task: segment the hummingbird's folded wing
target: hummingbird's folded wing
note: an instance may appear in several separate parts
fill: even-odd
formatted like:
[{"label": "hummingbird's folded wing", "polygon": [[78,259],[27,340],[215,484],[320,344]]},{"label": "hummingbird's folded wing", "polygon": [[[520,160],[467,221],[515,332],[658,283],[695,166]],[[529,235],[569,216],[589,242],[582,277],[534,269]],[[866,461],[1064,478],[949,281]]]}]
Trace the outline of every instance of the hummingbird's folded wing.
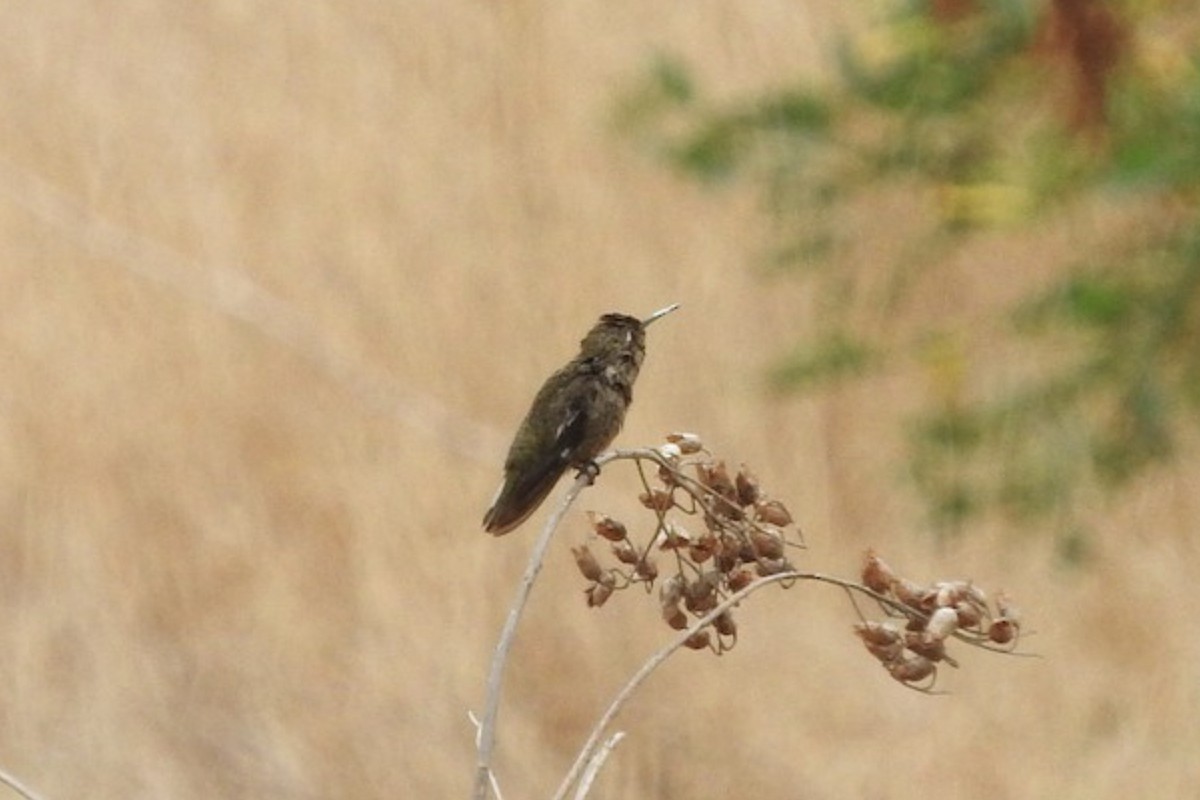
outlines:
[{"label": "hummingbird's folded wing", "polygon": [[484,527],[489,532],[499,536],[518,526],[537,509],[568,467],[572,454],[582,441],[586,431],[586,403],[579,401],[565,407],[562,419],[551,429],[547,423],[544,428],[551,436],[537,437],[535,431],[530,431],[530,441],[515,441],[506,464],[505,479],[484,519]]}]

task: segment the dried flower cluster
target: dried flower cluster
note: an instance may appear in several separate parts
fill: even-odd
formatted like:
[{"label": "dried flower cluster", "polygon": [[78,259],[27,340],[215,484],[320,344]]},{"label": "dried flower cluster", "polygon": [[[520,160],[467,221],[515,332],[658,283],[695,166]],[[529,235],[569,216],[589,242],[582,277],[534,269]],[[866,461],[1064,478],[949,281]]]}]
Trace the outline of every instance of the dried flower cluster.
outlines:
[{"label": "dried flower cluster", "polygon": [[952,637],[981,647],[1009,650],[1016,646],[1020,628],[1019,615],[1004,593],[998,591],[991,602],[983,589],[966,580],[939,581],[930,585],[917,584],[899,575],[872,550],[867,550],[861,576],[863,586],[875,594],[881,608],[896,621],[862,621],[853,628],[870,653],[877,658],[893,678],[914,688],[928,690],[936,683],[938,663],[957,664],[946,652],[946,641]]},{"label": "dried flower cluster", "polygon": [[[576,564],[589,583],[584,593],[589,606],[602,606],[616,591],[640,583],[650,589],[660,575],[660,558],[669,574],[660,585],[659,602],[662,620],[674,630],[685,630],[693,620],[711,612],[724,599],[762,577],[793,570],[786,550],[804,545],[788,509],[778,500],[770,498],[744,464],[732,477],[724,461],[714,458],[694,433],[670,433],[665,444],[637,461],[643,484],[642,505],[654,513],[655,525],[641,546],[631,537],[624,524],[606,515],[588,512],[595,536],[604,541],[616,565],[605,568],[589,543],[573,548]],[[691,649],[710,649],[719,654],[735,644],[738,630],[730,609],[714,619],[715,638],[708,627],[693,634],[686,643]],[[658,468],[651,478],[643,467],[643,460],[652,462]],[[691,530],[681,523],[690,516]]]}]

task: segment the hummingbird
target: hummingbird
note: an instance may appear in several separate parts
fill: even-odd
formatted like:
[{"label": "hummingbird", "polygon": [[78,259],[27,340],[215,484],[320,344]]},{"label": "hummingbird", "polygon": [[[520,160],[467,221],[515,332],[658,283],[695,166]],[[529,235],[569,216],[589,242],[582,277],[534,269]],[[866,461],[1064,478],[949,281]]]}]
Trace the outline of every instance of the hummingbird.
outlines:
[{"label": "hummingbird", "polygon": [[550,376],[538,392],[511,445],[504,466],[504,480],[482,522],[486,531],[498,536],[515,529],[538,508],[567,469],[596,470],[593,460],[611,443],[620,430],[632,398],[632,389],[645,355],[645,327],[679,307],[675,303],[642,319],[618,313],[604,314],[581,341],[579,353],[570,362]]}]

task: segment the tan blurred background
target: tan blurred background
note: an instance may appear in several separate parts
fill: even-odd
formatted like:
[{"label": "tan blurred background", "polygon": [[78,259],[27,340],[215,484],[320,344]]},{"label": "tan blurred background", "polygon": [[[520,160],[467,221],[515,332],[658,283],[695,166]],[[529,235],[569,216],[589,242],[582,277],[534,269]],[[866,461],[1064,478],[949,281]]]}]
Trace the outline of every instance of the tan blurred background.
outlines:
[{"label": "tan blurred background", "polygon": [[[902,410],[927,391],[917,375],[845,390],[821,402],[769,397],[762,384],[767,360],[808,329],[800,285],[757,274],[752,257],[765,227],[744,195],[707,192],[675,179],[614,137],[606,122],[616,90],[661,49],[683,54],[721,92],[818,70],[835,33],[851,23],[837,2],[301,2],[126,3],[44,0],[5,10],[0,35],[0,764],[51,798],[329,798],[466,797],[474,762],[469,710],[481,711],[486,663],[538,522],[498,541],[479,531],[509,437],[539,382],[565,359],[600,312],[644,313],[676,300],[685,308],[650,332],[650,352],[622,444],[651,444],[669,429],[694,429],[728,459],[749,462],[806,528],[809,567],[850,575],[871,543],[913,578],[966,576],[1009,591],[1023,608],[1036,661],[959,651],[964,668],[941,677],[948,696],[924,697],[893,683],[848,633],[854,615],[842,595],[813,587],[766,593],[741,611],[742,642],[724,658],[681,653],[619,720],[629,736],[602,776],[598,796],[632,798],[1186,797],[1200,787],[1200,670],[1196,466],[1151,476],[1117,503],[1093,510],[1097,557],[1088,571],[1062,571],[1044,539],[985,529],[938,548],[923,531],[897,462]],[[586,533],[577,513],[555,547],[518,642],[501,718],[497,771],[508,798],[547,796],[602,704],[667,634],[648,599],[630,592],[599,611],[586,610],[567,547]],[[634,476],[617,467],[585,495],[582,506],[633,515]],[[943,284],[928,308],[971,308],[1001,289],[967,273]]]}]

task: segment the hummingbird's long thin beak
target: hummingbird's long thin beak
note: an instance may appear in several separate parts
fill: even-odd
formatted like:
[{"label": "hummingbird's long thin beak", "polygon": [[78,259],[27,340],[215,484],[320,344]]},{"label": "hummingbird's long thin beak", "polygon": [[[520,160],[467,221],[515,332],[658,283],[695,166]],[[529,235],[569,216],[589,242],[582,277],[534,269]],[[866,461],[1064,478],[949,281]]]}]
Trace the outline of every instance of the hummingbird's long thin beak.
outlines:
[{"label": "hummingbird's long thin beak", "polygon": [[647,326],[656,320],[676,310],[681,306],[678,302],[656,311],[642,321],[643,327]]}]

